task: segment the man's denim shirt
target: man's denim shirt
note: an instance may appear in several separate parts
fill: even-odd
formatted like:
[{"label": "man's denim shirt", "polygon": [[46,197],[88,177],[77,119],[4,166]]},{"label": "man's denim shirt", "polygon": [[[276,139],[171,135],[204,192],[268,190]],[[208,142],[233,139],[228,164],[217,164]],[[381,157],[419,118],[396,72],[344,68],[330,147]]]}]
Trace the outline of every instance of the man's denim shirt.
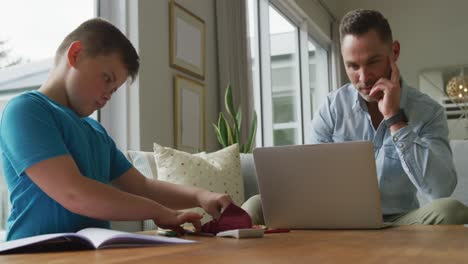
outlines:
[{"label": "man's denim shirt", "polygon": [[373,142],[376,162],[378,182],[381,195],[383,215],[403,213],[419,208],[419,204],[416,194],[418,190],[429,200],[450,196],[458,182],[452,159],[452,154],[448,140],[448,126],[443,107],[426,95],[402,82],[402,89],[400,99],[400,108],[404,109],[409,121],[407,126],[400,129],[392,135],[385,122],[381,122],[377,129],[374,128],[365,102],[352,84],[348,84],[328,94],[327,101],[314,116],[312,123],[312,142],[319,143],[368,140]]}]

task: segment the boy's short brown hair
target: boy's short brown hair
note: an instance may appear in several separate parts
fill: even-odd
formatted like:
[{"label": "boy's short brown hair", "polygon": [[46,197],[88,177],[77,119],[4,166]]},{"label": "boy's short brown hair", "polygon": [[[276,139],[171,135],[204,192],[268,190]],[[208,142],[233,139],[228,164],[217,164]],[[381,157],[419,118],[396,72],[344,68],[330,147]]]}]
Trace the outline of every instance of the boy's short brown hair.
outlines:
[{"label": "boy's short brown hair", "polygon": [[108,55],[114,52],[120,54],[123,63],[126,67],[129,75],[132,81],[135,79],[139,69],[139,57],[135,49],[131,43],[121,31],[109,22],[100,18],[94,18],[84,22],[73,31],[66,36],[56,51],[55,63],[56,61],[56,65],[73,41],[80,41],[83,45],[87,56],[94,57],[101,55]]},{"label": "boy's short brown hair", "polygon": [[392,43],[393,39],[392,36],[392,32],[389,24],[387,20],[380,12],[373,10],[367,10],[359,9],[348,12],[342,19],[340,25],[340,40],[342,41],[345,36],[348,35],[360,36],[368,32],[372,29],[376,31],[380,38],[384,43]]}]

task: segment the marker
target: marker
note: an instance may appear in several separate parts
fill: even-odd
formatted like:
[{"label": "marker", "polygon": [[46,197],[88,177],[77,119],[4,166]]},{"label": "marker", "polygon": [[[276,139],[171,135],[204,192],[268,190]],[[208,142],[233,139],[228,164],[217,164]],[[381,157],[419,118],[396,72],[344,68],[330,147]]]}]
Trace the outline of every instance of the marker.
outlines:
[{"label": "marker", "polygon": [[286,233],[291,231],[288,229],[266,229],[265,232],[265,234],[278,233]]}]

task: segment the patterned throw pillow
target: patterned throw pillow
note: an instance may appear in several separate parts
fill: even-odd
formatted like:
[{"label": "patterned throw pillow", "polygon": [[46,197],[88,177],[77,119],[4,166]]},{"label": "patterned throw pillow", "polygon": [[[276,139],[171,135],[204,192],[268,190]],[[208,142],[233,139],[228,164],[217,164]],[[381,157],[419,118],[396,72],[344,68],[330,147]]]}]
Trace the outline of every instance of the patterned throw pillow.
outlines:
[{"label": "patterned throw pillow", "polygon": [[[220,193],[228,193],[236,204],[240,206],[244,201],[244,187],[241,172],[239,149],[237,144],[225,148],[216,152],[210,153],[203,153],[192,154],[161,146],[154,142],[154,155],[157,166],[158,176],[158,180],[189,186],[192,186]],[[202,224],[213,219],[200,208],[189,209],[203,215]]]}]

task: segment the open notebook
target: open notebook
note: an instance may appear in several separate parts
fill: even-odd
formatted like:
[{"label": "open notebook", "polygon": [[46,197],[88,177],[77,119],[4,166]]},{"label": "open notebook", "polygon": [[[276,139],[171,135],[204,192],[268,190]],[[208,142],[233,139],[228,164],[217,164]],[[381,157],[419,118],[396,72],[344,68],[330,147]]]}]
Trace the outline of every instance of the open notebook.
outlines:
[{"label": "open notebook", "polygon": [[88,228],[80,230],[76,233],[58,233],[41,235],[0,243],[0,254],[23,253],[54,251],[79,250],[90,249],[97,249],[123,247],[133,247],[152,246],[166,244],[181,244],[194,243],[194,241],[176,238],[148,235],[136,234],[99,228]]}]

